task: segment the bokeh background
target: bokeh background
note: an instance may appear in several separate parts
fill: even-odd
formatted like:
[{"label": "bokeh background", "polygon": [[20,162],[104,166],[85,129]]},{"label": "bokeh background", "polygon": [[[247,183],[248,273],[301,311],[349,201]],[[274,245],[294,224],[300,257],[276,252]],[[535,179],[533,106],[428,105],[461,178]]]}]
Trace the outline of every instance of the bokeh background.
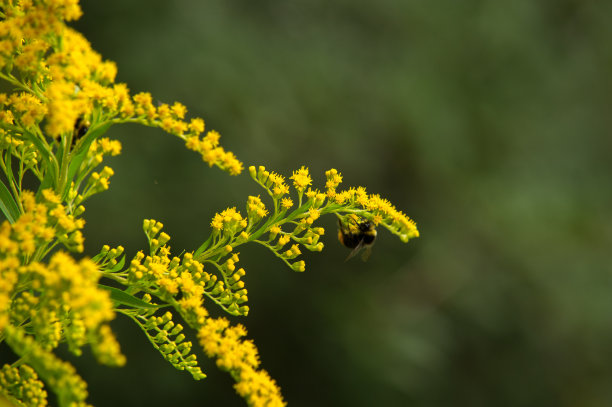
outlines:
[{"label": "bokeh background", "polygon": [[[405,244],[382,230],[369,262],[344,261],[347,251],[335,240],[335,219],[323,219],[325,251],[305,254],[307,272],[295,274],[260,247],[241,247],[241,264],[247,271],[251,315],[241,320],[260,349],[263,365],[280,385],[290,406],[612,406],[612,187],[612,114],[612,2],[575,0],[456,1],[344,0],[177,0],[83,0],[84,16],[74,24],[106,58],[118,62],[119,80],[135,91],[150,91],[158,101],[180,101],[222,134],[222,143],[248,165],[262,165],[288,175],[303,164],[310,167],[316,185],[324,183],[323,171],[333,167],[343,172],[346,187],[361,185],[386,197],[418,222],[422,237]],[[176,251],[195,249],[208,234],[211,215],[230,206],[243,207],[247,195],[261,193],[246,174],[234,178],[206,165],[178,140],[157,130],[135,126],[113,127],[108,135],[123,142],[124,153],[110,162],[116,173],[109,191],[92,199],[86,214],[86,251],[93,255],[104,243],[125,245],[129,256],[145,246],[142,218],[162,220]],[[209,377],[201,383],[174,369],[156,354],[136,327],[118,317],[114,327],[129,359],[125,369],[100,368],[89,355],[72,360],[90,384],[91,402],[98,406],[134,405],[243,406],[233,390],[231,379],[201,354],[200,359]]]}]

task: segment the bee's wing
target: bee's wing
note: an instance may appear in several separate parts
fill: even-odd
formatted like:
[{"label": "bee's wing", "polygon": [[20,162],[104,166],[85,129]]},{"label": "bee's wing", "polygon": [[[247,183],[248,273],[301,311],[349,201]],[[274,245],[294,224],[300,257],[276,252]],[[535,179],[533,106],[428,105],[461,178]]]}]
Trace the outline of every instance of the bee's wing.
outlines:
[{"label": "bee's wing", "polygon": [[364,261],[364,262],[368,260],[371,254],[372,250],[372,245],[368,245],[365,249],[361,256],[362,261]]},{"label": "bee's wing", "polygon": [[367,246],[364,244],[364,240],[362,239],[359,243],[349,254],[345,260],[345,262],[352,258],[353,257],[362,249]]},{"label": "bee's wing", "polygon": [[360,251],[363,249],[365,249],[361,256],[362,261],[367,261],[371,255],[373,243],[369,244],[364,243],[364,239],[362,239],[356,247],[349,254],[345,260],[346,261],[347,261],[353,257]]}]

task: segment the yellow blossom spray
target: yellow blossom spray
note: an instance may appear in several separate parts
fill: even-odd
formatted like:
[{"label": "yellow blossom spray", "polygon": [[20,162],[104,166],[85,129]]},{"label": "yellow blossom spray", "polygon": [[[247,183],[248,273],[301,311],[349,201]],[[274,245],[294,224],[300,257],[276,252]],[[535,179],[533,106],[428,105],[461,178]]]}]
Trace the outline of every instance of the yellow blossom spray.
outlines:
[{"label": "yellow blossom spray", "polygon": [[[257,349],[243,325],[231,325],[226,318],[212,318],[208,307],[218,307],[231,316],[247,317],[249,310],[244,268],[239,266],[241,244],[261,244],[293,271],[303,272],[307,266],[300,257],[304,250],[322,252],[324,229],[316,224],[321,216],[334,215],[342,219],[357,219],[395,234],[404,242],[420,235],[414,222],[385,199],[360,187],[338,190],[343,177],[335,168],[326,172],[327,182],[322,190],[314,189],[308,167],[302,166],[290,175],[291,187],[282,175],[262,167],[249,166],[248,173],[262,189],[262,195],[247,197],[245,206],[227,208],[213,216],[210,235],[199,247],[174,255],[167,244],[171,239],[157,220],[145,219],[142,224],[149,246],[128,260],[122,247],[105,246],[92,258],[81,258],[85,207],[89,198],[108,189],[115,171],[103,165],[105,158],[121,154],[121,144],[104,136],[113,125],[133,123],[159,128],[183,141],[188,149],[198,153],[203,161],[232,175],[241,174],[244,167],[234,154],[222,148],[218,131],[206,129],[202,118],[186,119],[188,109],[180,103],[155,105],[150,93],[131,94],[126,84],[115,83],[116,66],[92,50],[86,38],[65,24],[80,17],[81,10],[77,0],[25,0],[0,2],[0,78],[14,91],[0,94],[0,167],[5,177],[0,184],[0,210],[6,219],[0,226],[0,342],[6,343],[15,354],[15,360],[0,367],[0,396],[18,405],[46,406],[51,391],[60,406],[86,406],[87,385],[71,364],[58,358],[53,351],[63,342],[77,357],[87,345],[99,363],[119,367],[127,361],[109,324],[118,314],[136,324],[155,350],[172,365],[197,380],[206,377],[183,331],[192,330],[206,355],[235,380],[235,390],[251,406],[285,406],[279,386],[261,366]],[[36,180],[34,191],[23,188],[26,174]],[[184,323],[175,322],[179,315]]]}]

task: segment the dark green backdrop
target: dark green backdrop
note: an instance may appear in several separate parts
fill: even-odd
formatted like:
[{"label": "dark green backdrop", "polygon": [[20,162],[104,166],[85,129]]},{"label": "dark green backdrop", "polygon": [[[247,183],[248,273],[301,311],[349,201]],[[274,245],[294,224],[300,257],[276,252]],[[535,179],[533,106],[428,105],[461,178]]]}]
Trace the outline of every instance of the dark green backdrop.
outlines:
[{"label": "dark green backdrop", "polygon": [[[262,353],[263,366],[277,379],[290,406],[612,406],[612,275],[610,249],[612,233],[611,147],[612,2],[576,0],[514,1],[219,0],[205,1],[117,0],[83,1],[85,15],[75,25],[104,57],[118,62],[118,79],[135,91],[150,91],[158,101],[180,101],[222,134],[222,144],[247,164],[263,165],[286,174],[307,164],[320,186],[325,170],[334,167],[343,173],[346,185],[363,185],[384,196],[417,221],[422,237],[406,245],[383,231],[369,262],[343,261],[347,253],[336,241],[334,219],[324,219],[326,250],[305,256],[307,272],[295,274],[261,248],[240,248],[252,312],[243,322]],[[261,193],[246,174],[234,178],[207,166],[178,140],[155,129],[126,126],[112,128],[108,135],[122,141],[124,153],[110,163],[116,172],[109,191],[92,199],[86,213],[86,251],[92,255],[104,243],[123,244],[130,255],[145,245],[141,219],[152,217],[165,223],[175,250],[194,249],[208,233],[211,216],[229,206],[243,207],[247,195]],[[90,384],[91,402],[99,406],[132,405],[242,405],[228,376],[200,355],[209,378],[199,383],[163,362],[134,327],[119,317],[114,326],[129,361],[123,370],[99,367],[87,356],[73,361]]]}]

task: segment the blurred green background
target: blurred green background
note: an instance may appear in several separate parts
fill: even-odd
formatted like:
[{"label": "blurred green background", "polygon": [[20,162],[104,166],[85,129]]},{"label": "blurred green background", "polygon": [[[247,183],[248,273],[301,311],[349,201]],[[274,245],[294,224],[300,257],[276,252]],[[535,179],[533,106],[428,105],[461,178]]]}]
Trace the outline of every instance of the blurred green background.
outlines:
[{"label": "blurred green background", "polygon": [[[242,321],[260,349],[263,365],[279,383],[290,406],[612,406],[612,276],[610,246],[612,239],[611,132],[612,126],[612,2],[575,0],[499,2],[495,1],[235,0],[111,0],[83,1],[84,16],[74,24],[103,56],[118,63],[118,79],[135,91],[150,91],[158,101],[180,101],[222,134],[222,143],[248,165],[263,165],[287,175],[302,165],[310,166],[316,186],[324,182],[323,171],[333,167],[343,172],[346,187],[361,185],[384,196],[417,221],[422,236],[406,245],[382,230],[369,262],[344,262],[347,252],[335,239],[335,219],[323,219],[325,251],[305,254],[307,272],[295,274],[260,247],[240,247],[252,313]],[[211,215],[232,205],[242,209],[248,195],[261,193],[246,173],[234,178],[204,164],[178,140],[155,129],[125,126],[112,128],[108,135],[123,142],[123,154],[109,162],[116,172],[109,191],[92,199],[86,213],[86,250],[91,256],[105,243],[125,245],[129,256],[145,246],[141,219],[152,217],[163,222],[176,252],[195,249],[208,234]],[[161,360],[135,326],[119,317],[113,326],[129,359],[125,369],[99,367],[87,356],[73,360],[90,385],[90,401],[97,406],[134,405],[244,405],[231,388],[233,381],[200,354],[208,378],[200,383]]]}]

